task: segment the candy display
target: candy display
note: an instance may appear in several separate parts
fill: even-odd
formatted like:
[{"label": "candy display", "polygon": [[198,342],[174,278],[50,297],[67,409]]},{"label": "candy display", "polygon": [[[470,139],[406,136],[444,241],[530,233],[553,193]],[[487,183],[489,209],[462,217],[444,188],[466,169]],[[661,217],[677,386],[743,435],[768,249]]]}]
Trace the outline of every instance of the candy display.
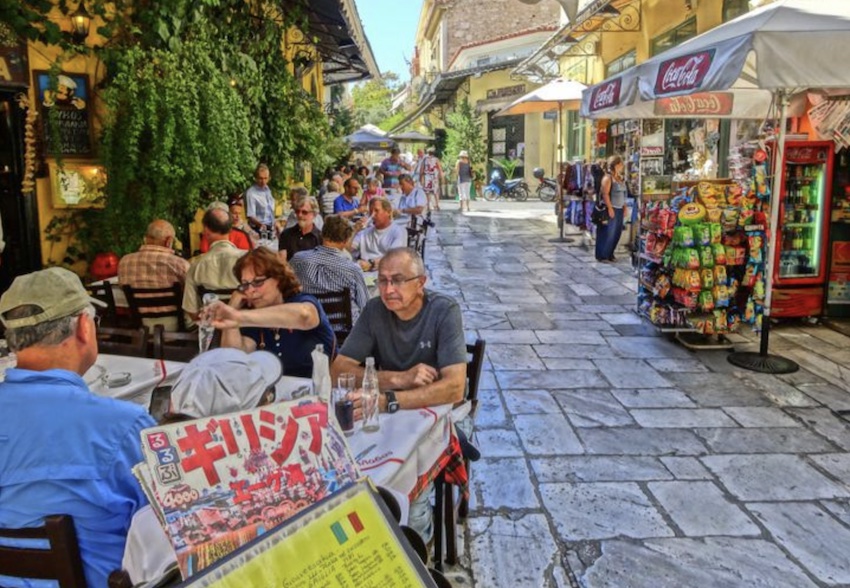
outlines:
[{"label": "candy display", "polygon": [[764,229],[763,195],[758,193],[761,179],[753,177],[745,192],[740,184],[725,180],[690,182],[681,182],[677,190],[667,199],[653,198],[642,203],[641,237],[643,266],[640,271],[638,302],[639,311],[659,328],[669,330],[688,330],[710,335],[732,332],[743,322],[759,327],[764,293],[764,261],[766,240]]}]

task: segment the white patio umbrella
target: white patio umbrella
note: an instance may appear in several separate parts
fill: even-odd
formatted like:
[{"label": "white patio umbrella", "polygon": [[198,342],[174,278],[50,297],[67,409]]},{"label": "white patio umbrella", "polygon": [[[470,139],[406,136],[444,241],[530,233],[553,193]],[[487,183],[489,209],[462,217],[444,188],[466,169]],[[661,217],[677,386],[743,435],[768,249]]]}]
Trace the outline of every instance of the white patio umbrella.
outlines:
[{"label": "white patio umbrella", "polygon": [[[769,91],[778,112],[779,125],[772,181],[772,197],[779,198],[789,96],[805,89],[850,88],[850,83],[843,60],[850,29],[850,0],[777,0],[772,3],[708,31],[640,64],[611,88],[597,86],[586,92],[583,113],[603,113],[638,102],[633,86],[636,81],[641,100],[657,105],[658,101],[683,96],[730,91],[734,100],[750,91]],[[728,359],[737,366],[769,373],[786,373],[799,368],[794,362],[768,353],[772,276],[771,264],[776,246],[779,206],[775,201],[771,206],[769,246],[765,272],[767,280],[760,351],[756,353],[732,353]],[[764,108],[763,117],[769,113],[769,106]]]},{"label": "white patio umbrella", "polygon": [[[582,92],[588,87],[584,84],[564,78],[558,78],[522,96],[503,109],[497,112],[494,116],[514,115],[547,112],[557,108],[558,112],[557,150],[560,163],[564,161],[562,133],[563,133],[563,124],[562,115],[564,110],[571,111],[576,111],[580,109],[582,98]],[[560,234],[559,241],[570,241],[564,238],[563,205],[563,197],[559,201],[558,222]]]}]

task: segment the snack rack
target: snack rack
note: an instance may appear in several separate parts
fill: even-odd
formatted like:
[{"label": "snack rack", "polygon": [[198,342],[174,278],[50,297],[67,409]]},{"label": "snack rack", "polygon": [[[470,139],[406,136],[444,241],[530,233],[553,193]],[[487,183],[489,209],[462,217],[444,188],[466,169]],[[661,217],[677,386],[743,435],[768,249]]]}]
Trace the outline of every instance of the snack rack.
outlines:
[{"label": "snack rack", "polygon": [[[660,195],[644,194],[641,199],[640,250],[637,311],[662,332],[675,333],[682,343],[690,347],[727,347],[722,336],[737,329],[742,321],[757,323],[755,304],[763,294],[763,270],[765,239],[758,184],[754,175],[749,185],[742,186],[729,179],[676,182],[670,194]],[[690,337],[681,338],[685,332],[719,337],[720,342],[707,345],[690,343]]]}]

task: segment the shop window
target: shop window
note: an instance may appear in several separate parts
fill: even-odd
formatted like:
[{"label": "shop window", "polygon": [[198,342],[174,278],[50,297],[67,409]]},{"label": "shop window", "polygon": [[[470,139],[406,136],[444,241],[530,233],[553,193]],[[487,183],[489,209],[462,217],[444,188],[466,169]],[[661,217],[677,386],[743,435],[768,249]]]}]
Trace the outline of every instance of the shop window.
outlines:
[{"label": "shop window", "polygon": [[587,130],[589,125],[589,121],[580,117],[578,112],[574,111],[569,111],[567,117],[567,156],[569,160],[583,159],[585,154]]},{"label": "shop window", "polygon": [[723,5],[723,23],[734,19],[743,14],[747,13],[749,10],[749,0],[724,0]]},{"label": "shop window", "polygon": [[651,55],[654,56],[676,46],[697,35],[696,18],[692,17],[678,26],[655,38],[651,42]]},{"label": "shop window", "polygon": [[636,64],[636,51],[633,50],[609,62],[606,67],[606,78],[620,73],[632,67]]}]

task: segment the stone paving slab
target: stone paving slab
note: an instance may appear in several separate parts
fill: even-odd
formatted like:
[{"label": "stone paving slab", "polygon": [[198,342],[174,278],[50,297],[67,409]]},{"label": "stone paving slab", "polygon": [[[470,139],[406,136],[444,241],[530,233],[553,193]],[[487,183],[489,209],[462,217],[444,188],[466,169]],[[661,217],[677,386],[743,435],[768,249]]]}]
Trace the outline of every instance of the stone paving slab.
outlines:
[{"label": "stone paving slab", "polygon": [[669,482],[649,482],[648,488],[685,536],[696,537],[716,535],[737,536],[757,536],[761,534],[761,530],[747,515],[743,510],[728,499],[714,483],[702,481],[671,481]]},{"label": "stone paving slab", "polygon": [[708,427],[738,427],[737,423],[721,410],[704,408],[698,409],[676,408],[654,408],[652,409],[632,409],[630,413],[640,426],[648,428],[685,428]]},{"label": "stone paving slab", "polygon": [[680,391],[675,389],[612,389],[611,392],[624,406],[632,408],[672,408],[676,407],[683,408],[696,408],[697,406],[687,395]]},{"label": "stone paving slab", "polygon": [[476,503],[485,506],[487,510],[496,509],[535,509],[540,507],[526,462],[525,458],[500,458],[498,459],[482,459],[476,462],[472,466],[474,481],[472,488],[477,498]]},{"label": "stone paving slab", "polygon": [[560,566],[560,551],[549,529],[549,523],[543,514],[526,514],[518,516],[469,517],[468,522],[471,565],[477,572],[475,577],[476,585],[491,588],[541,587],[552,586],[550,579],[554,568]]},{"label": "stone paving slab", "polygon": [[539,390],[516,390],[507,395],[505,399],[508,411],[513,415],[542,413],[547,414],[560,413],[559,405],[548,390],[537,389]]},{"label": "stone paving slab", "polygon": [[519,437],[515,431],[512,429],[481,429],[476,432],[477,443],[483,457],[487,458],[506,457],[520,457],[524,455]]},{"label": "stone paving slab", "polygon": [[503,369],[514,370],[518,369],[541,370],[545,369],[544,363],[538,357],[531,345],[497,344],[490,344],[488,340],[486,351],[487,356],[495,369]]},{"label": "stone paving slab", "polygon": [[657,388],[672,387],[671,383],[657,372],[646,362],[642,360],[609,358],[604,360],[593,360],[604,377],[616,388]]},{"label": "stone paving slab", "polygon": [[833,443],[845,450],[850,450],[850,422],[837,416],[831,410],[824,408],[800,408],[796,409],[787,409],[787,413],[799,418],[818,433]]},{"label": "stone paving slab", "polygon": [[591,359],[596,358],[608,353],[609,349],[607,345],[555,345],[542,344],[532,346],[539,357],[544,358],[560,358]]},{"label": "stone paving slab", "polygon": [[506,397],[511,389],[538,389],[543,388],[552,390],[561,389],[569,389],[607,386],[607,382],[597,370],[548,370],[546,371],[500,371],[496,373],[496,377],[502,390],[506,390]]},{"label": "stone paving slab", "polygon": [[622,336],[610,340],[609,344],[617,356],[631,359],[664,358],[690,359],[691,355],[687,350],[664,339],[656,337],[634,337]]},{"label": "stone paving slab", "polygon": [[670,372],[699,373],[704,373],[708,371],[707,367],[697,359],[678,359],[656,358],[651,362],[654,368],[661,373]]},{"label": "stone paving slab", "polygon": [[636,538],[665,537],[674,534],[655,507],[637,484],[606,482],[602,483],[540,483],[539,488],[544,504],[555,525],[561,539],[567,541],[579,541],[619,537],[623,536]]},{"label": "stone paving slab", "polygon": [[753,503],[747,505],[748,509],[756,515],[781,545],[811,573],[820,580],[831,585],[840,584],[845,585],[850,584],[850,567],[846,550],[846,545],[850,544],[850,529],[840,523],[836,519],[813,504],[784,502],[780,504],[774,503]]},{"label": "stone paving slab", "polygon": [[713,452],[720,453],[796,453],[827,452],[834,451],[836,447],[820,436],[806,429],[794,428],[773,428],[721,429],[697,429],[696,433],[703,439]]},{"label": "stone paving slab", "polygon": [[602,554],[579,578],[581,585],[597,588],[693,588],[704,587],[743,588],[816,588],[816,584],[775,545],[763,540],[738,538],[712,537],[703,539],[650,539],[640,543],[628,541],[607,541],[602,544]]},{"label": "stone paving slab", "polygon": [[713,476],[708,470],[697,458],[691,457],[677,457],[666,456],[658,458],[673,476],[675,478],[681,480],[708,480],[713,479]]},{"label": "stone paving slab", "polygon": [[799,427],[803,425],[786,414],[780,409],[773,407],[729,407],[722,409],[739,424],[744,427]]},{"label": "stone paving slab", "polygon": [[601,456],[595,457],[573,456],[531,458],[531,464],[539,482],[594,482],[667,480],[672,478],[671,473],[659,459],[651,457],[629,456]]},{"label": "stone paving slab", "polygon": [[626,426],[634,425],[635,421],[611,393],[605,389],[568,391],[560,390],[553,392],[554,398],[563,409],[571,423],[577,427]]},{"label": "stone paving slab", "polygon": [[763,455],[712,455],[701,458],[702,462],[716,475],[725,488],[739,499],[750,502],[757,501],[769,501],[812,500],[850,497],[850,491],[843,485],[829,479],[796,455]]},{"label": "stone paving slab", "polygon": [[509,426],[509,422],[502,402],[501,395],[497,390],[479,390],[479,401],[477,411],[474,420],[474,425],[475,429],[490,428],[498,427],[505,428]]},{"label": "stone paving slab", "polygon": [[813,455],[808,458],[833,476],[839,480],[850,486],[850,454],[844,453],[837,453],[833,454]]},{"label": "stone paving slab", "polygon": [[671,455],[702,455],[706,453],[706,448],[696,435],[691,431],[675,429],[583,428],[578,428],[576,432],[584,445],[588,454],[621,455],[652,455],[656,456]]},{"label": "stone paving slab", "polygon": [[588,359],[562,358],[543,358],[543,363],[548,370],[562,370],[566,369],[579,370],[596,370],[597,367],[592,360]]},{"label": "stone paving slab", "polygon": [[532,455],[581,454],[584,450],[579,440],[563,415],[559,414],[547,414],[521,415],[514,417],[514,425],[521,439],[526,453]]},{"label": "stone paving slab", "polygon": [[607,341],[599,332],[583,331],[577,329],[573,331],[570,325],[577,321],[565,324],[564,328],[557,330],[536,330],[535,333],[541,343],[566,347],[574,347],[592,345],[606,345]]}]

